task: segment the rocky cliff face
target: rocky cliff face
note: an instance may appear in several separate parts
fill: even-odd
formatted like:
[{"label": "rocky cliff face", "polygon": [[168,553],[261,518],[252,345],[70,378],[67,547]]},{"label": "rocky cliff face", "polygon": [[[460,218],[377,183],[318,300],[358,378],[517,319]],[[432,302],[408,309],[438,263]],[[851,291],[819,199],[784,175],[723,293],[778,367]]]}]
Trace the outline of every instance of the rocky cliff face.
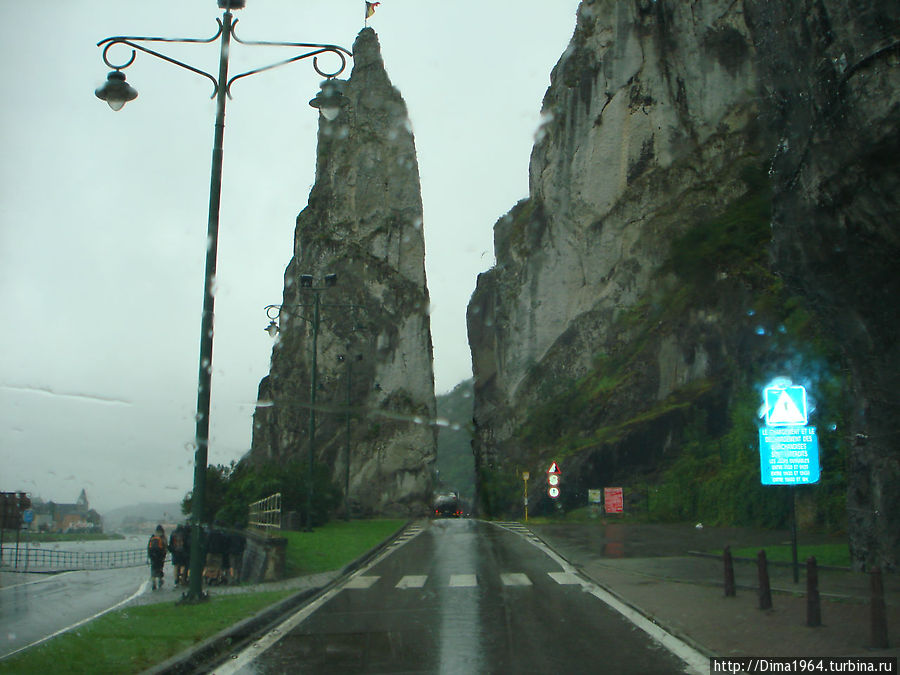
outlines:
[{"label": "rocky cliff face", "polygon": [[[346,441],[348,403],[351,414],[350,495],[355,508],[365,513],[420,514],[430,505],[436,444],[435,429],[428,424],[435,414],[428,292],[425,278],[421,196],[414,140],[403,100],[387,77],[374,30],[363,29],[354,46],[354,67],[342,90],[349,103],[334,122],[320,118],[316,180],[307,206],[298,216],[293,257],[286,271],[280,331],[273,353],[270,374],[260,383],[260,400],[270,402],[255,411],[252,460],[306,458],[310,446],[309,413],[315,298],[318,294],[320,318],[316,337],[316,425],[314,443],[315,460],[331,467],[334,480],[343,487],[347,464]],[[298,280],[304,274],[313,276],[313,289],[303,289]],[[324,278],[336,273],[337,285],[325,288]]]},{"label": "rocky cliff face", "polygon": [[[849,505],[862,535],[850,539],[859,561],[897,564],[897,538],[886,531],[887,513],[897,514],[897,489],[874,477],[876,471],[897,478],[896,424],[890,414],[889,383],[897,374],[897,309],[882,296],[897,289],[895,191],[898,108],[896,18],[869,3],[854,16],[845,3],[708,0],[583,0],[571,44],[555,68],[543,105],[544,123],[532,155],[530,196],[495,225],[496,267],[481,276],[467,315],[476,384],[476,452],[484,508],[498,510],[497,496],[515,468],[530,468],[533,477],[553,460],[564,459],[565,494],[583,504],[586,489],[654,473],[678,454],[698,424],[709,438],[736,432],[735,409],[774,376],[787,374],[821,389],[839,377],[832,345],[844,343],[847,362],[866,354],[853,369],[854,390],[864,402],[852,423],[843,424],[826,443],[838,448],[864,427],[870,440],[876,423],[883,439],[875,451],[854,451]],[[751,417],[746,443],[755,444]]]}]

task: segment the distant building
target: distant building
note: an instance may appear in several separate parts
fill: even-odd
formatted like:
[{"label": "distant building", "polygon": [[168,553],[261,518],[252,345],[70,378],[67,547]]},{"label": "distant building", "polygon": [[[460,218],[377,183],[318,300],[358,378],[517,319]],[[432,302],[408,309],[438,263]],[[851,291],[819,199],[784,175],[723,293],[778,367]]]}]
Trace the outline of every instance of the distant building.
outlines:
[{"label": "distant building", "polygon": [[47,529],[57,532],[87,531],[102,532],[102,516],[91,508],[85,490],[83,489],[75,503],[56,503],[52,501],[34,505],[36,516],[35,520],[39,529]]}]

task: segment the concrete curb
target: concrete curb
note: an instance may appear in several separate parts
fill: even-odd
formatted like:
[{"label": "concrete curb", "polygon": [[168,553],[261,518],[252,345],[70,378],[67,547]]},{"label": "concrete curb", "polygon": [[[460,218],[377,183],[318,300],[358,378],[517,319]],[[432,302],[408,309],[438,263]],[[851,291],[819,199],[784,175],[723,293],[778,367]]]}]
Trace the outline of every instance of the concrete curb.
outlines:
[{"label": "concrete curb", "polygon": [[334,578],[326,584],[302,590],[274,605],[268,607],[253,616],[225,629],[196,645],[147,670],[143,671],[142,675],[181,675],[191,673],[207,673],[229,653],[236,651],[270,629],[290,614],[340,583],[348,576],[366,564],[401,536],[413,521],[407,521],[404,525],[378,545],[357,559],[342,568]]}]

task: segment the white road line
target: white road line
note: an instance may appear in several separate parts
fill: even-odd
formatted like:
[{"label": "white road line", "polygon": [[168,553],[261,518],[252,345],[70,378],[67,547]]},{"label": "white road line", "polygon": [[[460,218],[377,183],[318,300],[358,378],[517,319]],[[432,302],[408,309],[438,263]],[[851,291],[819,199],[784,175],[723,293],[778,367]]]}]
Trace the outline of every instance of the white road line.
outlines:
[{"label": "white road line", "polygon": [[44,578],[19,583],[0,587],[0,592],[14,588],[19,588],[25,586],[49,582],[57,580],[67,575],[75,574],[80,570],[75,570],[54,574],[43,574]]},{"label": "white road line", "polygon": [[450,576],[449,587],[473,587],[477,586],[477,578],[475,574],[459,574]]},{"label": "white road line", "polygon": [[145,580],[138,589],[137,591],[127,598],[114,605],[91,616],[81,620],[40,639],[22,647],[16,650],[3,655],[4,659],[49,640],[55,637],[89,622],[126,604],[147,591],[149,581]]},{"label": "white road line", "polygon": [[551,572],[547,574],[560,585],[575,585],[582,584],[583,580],[576,574],[571,572]]},{"label": "white road line", "polygon": [[406,575],[396,584],[395,588],[401,589],[422,588],[426,582],[427,578],[427,575]]},{"label": "white road line", "polygon": [[500,575],[502,583],[507,586],[532,586],[533,584],[527,575],[523,573],[506,573]]},{"label": "white road line", "polygon": [[706,675],[709,671],[709,659],[703,654],[678,638],[672,635],[633,608],[618,599],[606,590],[594,583],[583,579],[578,575],[577,570],[542,542],[519,532],[515,532],[529,541],[556,562],[563,569],[563,573],[550,573],[550,577],[556,575],[568,575],[578,578],[583,590],[592,594],[631,622],[646,633],[654,640],[685,663],[687,672],[697,675]]},{"label": "white road line", "polygon": [[368,589],[379,580],[380,576],[376,576],[360,576],[350,579],[344,587],[344,588],[357,590],[358,589]]},{"label": "white road line", "polygon": [[390,555],[398,548],[420,533],[421,529],[409,528],[415,532],[410,538],[405,540],[399,545],[395,544],[389,547],[374,558],[369,564],[353,573],[347,582],[330,589],[310,603],[302,608],[240,652],[232,655],[232,659],[211,671],[213,675],[233,675],[250,664],[258,657],[335,596],[356,579],[374,567]]}]

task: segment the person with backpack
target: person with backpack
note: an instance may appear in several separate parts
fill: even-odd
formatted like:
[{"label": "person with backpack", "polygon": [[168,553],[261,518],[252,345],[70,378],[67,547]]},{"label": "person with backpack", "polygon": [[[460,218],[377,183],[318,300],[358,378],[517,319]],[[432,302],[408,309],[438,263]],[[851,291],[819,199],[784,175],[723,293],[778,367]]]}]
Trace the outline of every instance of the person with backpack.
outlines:
[{"label": "person with backpack", "polygon": [[164,581],[163,568],[167,551],[167,547],[164,529],[161,525],[157,525],[155,533],[149,538],[147,549],[148,558],[151,568],[151,581],[153,590],[161,589]]},{"label": "person with backpack", "polygon": [[235,528],[228,533],[228,548],[229,570],[230,583],[239,583],[243,556],[246,545],[246,539],[238,524]]},{"label": "person with backpack", "polygon": [[223,530],[220,522],[216,521],[209,532],[208,546],[204,571],[204,578],[208,585],[218,585],[227,582],[226,572],[229,566],[228,557],[228,542],[226,534]]},{"label": "person with backpack", "polygon": [[185,525],[179,524],[172,533],[169,540],[169,549],[173,568],[174,580],[175,585],[187,585],[187,572],[189,557],[189,550],[187,546],[187,529]]}]

